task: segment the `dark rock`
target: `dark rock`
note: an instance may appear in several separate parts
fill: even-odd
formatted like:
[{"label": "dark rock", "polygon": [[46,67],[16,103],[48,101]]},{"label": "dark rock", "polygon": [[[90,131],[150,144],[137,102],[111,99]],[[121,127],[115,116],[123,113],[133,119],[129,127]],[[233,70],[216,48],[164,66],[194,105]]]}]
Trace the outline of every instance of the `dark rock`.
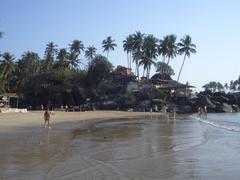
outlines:
[{"label": "dark rock", "polygon": [[227,96],[225,92],[216,92],[212,94],[214,95],[212,96],[225,96],[226,97]]},{"label": "dark rock", "polygon": [[206,106],[208,107],[208,111],[210,112],[214,112],[216,107],[215,103],[214,105],[213,103],[207,95],[198,94],[198,96],[197,94],[198,98],[195,104],[195,108]]},{"label": "dark rock", "polygon": [[236,98],[238,106],[239,104],[240,106],[240,92],[235,92],[237,93],[232,93],[232,95]]},{"label": "dark rock", "polygon": [[232,105],[233,112],[239,112],[240,110],[239,106],[235,104]]},{"label": "dark rock", "polygon": [[168,108],[167,106],[163,106],[160,111],[161,112],[166,113]]},{"label": "dark rock", "polygon": [[217,105],[215,109],[216,112],[233,112],[232,106],[226,103],[222,103],[221,105]]},{"label": "dark rock", "polygon": [[212,103],[217,106],[217,105],[221,106],[219,105],[223,104],[217,101],[212,100]]},{"label": "dark rock", "polygon": [[227,94],[227,96],[229,100],[229,104],[238,104],[238,100],[237,96],[236,96],[233,94],[229,94],[231,93]]},{"label": "dark rock", "polygon": [[216,101],[222,103],[229,103],[229,99],[227,97],[223,96],[215,96],[211,97],[212,102],[213,101]]},{"label": "dark rock", "polygon": [[209,90],[204,90],[206,91],[201,91],[199,94],[207,96],[206,95],[212,96],[214,94]]}]

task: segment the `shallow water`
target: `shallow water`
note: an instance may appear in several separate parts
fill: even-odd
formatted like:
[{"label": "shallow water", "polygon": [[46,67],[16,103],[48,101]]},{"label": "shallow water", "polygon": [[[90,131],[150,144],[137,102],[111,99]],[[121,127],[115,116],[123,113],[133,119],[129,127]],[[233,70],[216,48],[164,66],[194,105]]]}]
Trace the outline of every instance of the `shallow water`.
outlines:
[{"label": "shallow water", "polygon": [[1,134],[0,139],[0,179],[73,179],[136,179],[169,179],[173,180],[186,179],[239,179],[240,157],[240,143],[239,139],[240,133],[240,114],[209,114],[207,118],[201,118],[196,115],[187,115],[177,116],[177,120],[168,120],[163,117],[149,117],[140,119],[114,120],[101,121],[88,124],[84,126],[82,125],[71,131],[63,129],[57,126],[50,130],[40,128],[30,129],[18,129],[15,136],[8,134]]}]

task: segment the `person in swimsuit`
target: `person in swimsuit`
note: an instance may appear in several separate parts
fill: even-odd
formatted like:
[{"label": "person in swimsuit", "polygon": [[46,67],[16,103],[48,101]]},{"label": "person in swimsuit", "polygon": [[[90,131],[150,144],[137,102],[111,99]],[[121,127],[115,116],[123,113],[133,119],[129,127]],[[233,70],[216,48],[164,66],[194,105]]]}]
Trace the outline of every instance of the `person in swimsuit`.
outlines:
[{"label": "person in swimsuit", "polygon": [[[46,127],[51,128],[50,125],[50,118],[51,114],[49,110],[50,109],[46,109],[44,113],[44,121],[45,119],[44,125],[45,129]],[[47,125],[46,126],[46,124],[47,124]]]}]

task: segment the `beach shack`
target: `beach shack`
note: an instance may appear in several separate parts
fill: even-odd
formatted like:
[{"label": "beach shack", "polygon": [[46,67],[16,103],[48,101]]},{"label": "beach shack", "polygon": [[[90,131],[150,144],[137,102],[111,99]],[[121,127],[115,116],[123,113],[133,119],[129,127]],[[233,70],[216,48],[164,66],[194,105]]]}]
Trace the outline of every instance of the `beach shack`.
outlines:
[{"label": "beach shack", "polygon": [[4,94],[0,94],[0,107],[10,107],[11,103],[12,98],[13,99],[17,99],[17,103],[16,106],[18,109],[18,104],[19,98],[17,94],[15,93],[2,93]]},{"label": "beach shack", "polygon": [[176,97],[190,97],[192,92],[192,89],[190,88],[194,88],[196,87],[187,84],[183,84],[177,81],[173,80],[160,84],[160,86],[158,88],[165,92],[167,92]]}]

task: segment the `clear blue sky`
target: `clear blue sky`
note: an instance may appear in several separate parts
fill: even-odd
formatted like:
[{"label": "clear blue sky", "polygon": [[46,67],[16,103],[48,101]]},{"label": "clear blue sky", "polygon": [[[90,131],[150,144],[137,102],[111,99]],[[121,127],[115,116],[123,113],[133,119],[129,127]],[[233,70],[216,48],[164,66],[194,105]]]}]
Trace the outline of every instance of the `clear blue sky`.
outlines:
[{"label": "clear blue sky", "polygon": [[[0,30],[5,33],[3,37],[0,41],[0,51],[3,52],[7,51],[13,53],[16,58],[20,58],[22,53],[29,50],[36,52],[42,57],[47,43],[51,41],[57,44],[60,48],[67,47],[70,42],[75,39],[81,40],[85,46],[93,45],[98,48],[98,53],[102,53],[101,44],[102,40],[110,35],[115,39],[118,46],[114,52],[110,53],[109,59],[115,66],[119,64],[126,65],[126,54],[123,52],[122,43],[126,36],[138,30],[147,34],[154,34],[157,38],[161,38],[166,34],[174,33],[178,36],[178,40],[186,34],[190,34],[194,42],[197,46],[197,54],[193,55],[187,60],[180,80],[185,83],[187,81],[196,86],[198,91],[206,83],[213,80],[223,83],[237,79],[240,74],[240,55],[239,50],[240,34],[240,1],[236,0],[148,0],[40,0],[1,0],[0,5]],[[182,56],[174,59],[170,63],[177,74],[174,76],[175,80],[182,62]]]}]

